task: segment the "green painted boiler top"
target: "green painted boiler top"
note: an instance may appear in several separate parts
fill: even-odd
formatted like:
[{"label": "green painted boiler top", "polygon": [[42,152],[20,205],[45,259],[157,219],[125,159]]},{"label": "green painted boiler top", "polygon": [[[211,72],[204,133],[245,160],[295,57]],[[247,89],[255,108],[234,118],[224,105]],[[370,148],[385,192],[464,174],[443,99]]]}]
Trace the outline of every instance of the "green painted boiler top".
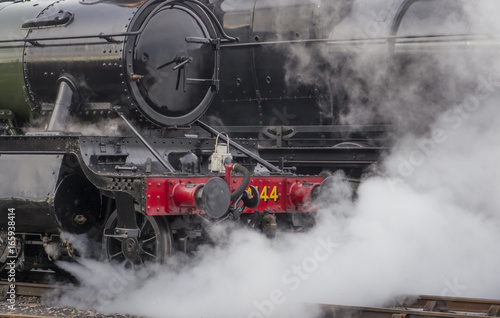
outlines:
[{"label": "green painted boiler top", "polygon": [[37,1],[4,1],[0,2],[0,102],[0,109],[12,110],[18,122],[24,122],[30,119],[31,111],[31,107],[25,89],[25,85],[23,67],[23,60],[24,42],[6,42],[4,41],[22,39],[26,37],[28,30],[22,28],[22,24],[27,20],[37,17],[40,12],[50,4],[54,2],[53,0],[41,0]]}]

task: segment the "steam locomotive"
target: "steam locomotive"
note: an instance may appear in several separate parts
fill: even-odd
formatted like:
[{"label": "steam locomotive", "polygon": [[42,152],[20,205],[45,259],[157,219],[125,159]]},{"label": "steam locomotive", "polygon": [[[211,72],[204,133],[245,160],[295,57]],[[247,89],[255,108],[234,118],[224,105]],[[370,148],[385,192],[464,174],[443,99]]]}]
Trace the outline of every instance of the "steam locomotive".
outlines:
[{"label": "steam locomotive", "polygon": [[[387,123],[343,125],[339,119],[345,106],[354,98],[336,78],[349,73],[325,60],[324,50],[336,55],[342,40],[351,43],[359,34],[342,33],[346,23],[362,23],[353,17],[360,5],[375,6],[365,1],[174,0],[39,0],[35,1],[1,0],[0,5],[0,176],[0,265],[15,257],[18,270],[52,266],[49,259],[71,256],[72,247],[63,235],[85,233],[102,244],[105,258],[134,264],[163,261],[174,251],[190,252],[207,240],[206,229],[217,222],[235,220],[259,229],[272,236],[278,226],[303,227],[309,224],[315,198],[325,191],[329,173],[341,169],[349,178],[358,179],[386,147]],[[384,15],[384,33],[373,37],[364,33],[364,38],[386,48],[392,55],[401,43],[395,41],[400,25],[414,25],[404,19],[411,8],[431,1],[404,0],[376,5],[373,11]],[[301,67],[294,52],[307,52],[310,61]],[[309,71],[314,66],[324,71],[317,74]],[[343,64],[349,61],[343,53],[339,53]]]}]

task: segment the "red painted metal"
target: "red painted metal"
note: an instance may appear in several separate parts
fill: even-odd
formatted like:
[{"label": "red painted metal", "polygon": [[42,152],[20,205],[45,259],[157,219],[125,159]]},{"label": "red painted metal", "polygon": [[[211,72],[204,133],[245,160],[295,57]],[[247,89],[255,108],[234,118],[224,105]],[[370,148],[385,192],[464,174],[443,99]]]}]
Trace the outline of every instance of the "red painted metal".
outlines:
[{"label": "red painted metal", "polygon": [[[319,177],[297,176],[292,177],[274,176],[255,176],[251,177],[250,184],[257,188],[261,197],[261,201],[258,207],[254,209],[245,208],[244,213],[252,213],[256,210],[273,210],[277,213],[296,212],[312,212],[310,204],[312,190],[321,184],[323,178]],[[180,215],[187,214],[204,213],[195,203],[196,192],[212,177],[194,177],[188,178],[166,177],[160,177],[158,178],[148,178],[146,189],[146,211],[148,215]],[[243,178],[239,176],[232,175],[230,170],[225,179],[229,186],[231,192],[235,191],[241,183]]]},{"label": "red painted metal", "polygon": [[149,215],[166,215],[168,206],[167,185],[167,179],[163,178],[148,178],[146,188],[146,213]]},{"label": "red painted metal", "polygon": [[312,191],[315,187],[319,186],[319,184],[309,183],[299,183],[297,182],[290,185],[288,194],[290,201],[292,205],[300,205],[304,203],[305,202],[309,202],[311,201],[311,197]]},{"label": "red painted metal", "polygon": [[[323,180],[321,177],[285,177],[270,176],[266,177],[252,177],[250,183],[258,189],[261,197],[261,201],[258,207],[254,209],[245,209],[244,213],[251,213],[255,210],[263,211],[264,210],[274,210],[278,213],[287,212],[311,212],[312,208],[310,207],[311,195],[314,188],[320,185]],[[240,184],[237,182],[236,186]]]},{"label": "red painted metal", "polygon": [[205,185],[198,183],[199,184],[192,183],[186,184],[182,183],[178,183],[172,188],[173,200],[174,204],[179,207],[199,208],[195,201],[196,192]]},{"label": "red painted metal", "polygon": [[234,190],[235,189],[231,189],[232,174],[232,170],[233,164],[227,164],[225,167],[225,176],[226,182],[230,188],[231,192],[231,194]]},{"label": "red painted metal", "polygon": [[207,177],[179,178],[160,177],[160,178],[147,178],[146,197],[146,213],[149,215],[175,215],[199,213],[202,212],[197,205],[195,201],[196,191],[203,186],[211,178]]}]

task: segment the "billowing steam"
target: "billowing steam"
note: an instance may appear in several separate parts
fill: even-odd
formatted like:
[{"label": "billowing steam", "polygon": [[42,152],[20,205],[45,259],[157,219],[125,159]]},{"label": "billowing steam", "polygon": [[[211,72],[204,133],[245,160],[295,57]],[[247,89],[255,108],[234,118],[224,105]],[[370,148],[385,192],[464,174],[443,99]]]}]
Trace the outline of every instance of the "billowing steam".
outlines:
[{"label": "billowing steam", "polygon": [[[400,137],[393,148],[370,176],[366,176],[355,195],[338,172],[330,197],[318,213],[316,227],[304,233],[279,233],[274,242],[253,231],[223,224],[211,230],[216,246],[202,246],[193,258],[174,257],[165,265],[152,266],[132,272],[115,265],[84,259],[78,264],[60,264],[81,279],[83,287],[56,300],[69,306],[92,306],[104,312],[120,312],[156,317],[308,317],[320,312],[317,307],[305,303],[327,303],[375,306],[390,302],[395,296],[407,294],[429,294],[450,296],[500,298],[500,257],[497,251],[500,240],[500,170],[497,165],[500,160],[500,82],[496,77],[500,69],[488,45],[493,37],[478,46],[469,46],[467,50],[447,50],[445,54],[430,49],[407,60],[399,54],[403,68],[393,68],[394,61],[387,58],[387,47],[368,44],[347,48],[348,55],[334,55],[337,45],[320,52],[333,72],[325,80],[329,90],[342,92],[338,101],[329,101],[331,106],[341,101],[347,105],[339,115],[339,121],[346,123],[369,122],[374,119],[393,124]],[[453,24],[457,17],[468,17],[475,33],[487,32],[490,25],[489,13],[498,12],[498,5],[491,1],[476,1],[473,8],[465,5],[448,18]],[[351,9],[361,17],[374,18],[385,27],[396,9],[390,1],[355,1]],[[305,50],[298,49],[290,53],[295,62],[293,71],[303,68],[301,81],[315,80],[314,74],[325,75],[320,71],[307,73],[310,58]],[[333,34],[350,29],[341,25],[353,22],[367,32],[359,20],[353,21],[347,19],[336,24]],[[451,1],[421,1],[439,8],[439,4]],[[395,51],[416,48],[411,46],[396,46]],[[379,33],[374,38],[388,35]]]},{"label": "billowing steam", "polygon": [[[70,117],[66,126],[65,131],[71,134],[90,136],[121,136],[125,134],[131,134],[128,130],[128,128],[121,118],[102,119],[98,117],[93,122],[85,121],[80,121],[77,119]],[[48,123],[48,119],[44,117],[42,117],[33,120],[23,128],[24,132],[34,134],[44,132]]]},{"label": "billowing steam", "polygon": [[[337,12],[343,12],[339,19],[335,19],[328,37],[334,41],[326,45],[290,46],[286,48],[289,59],[287,65],[287,80],[289,85],[308,84],[323,88],[319,91],[327,92],[329,96],[320,102],[325,116],[333,117],[335,123],[357,125],[383,123],[394,125],[395,133],[399,136],[401,132],[425,132],[439,114],[462,102],[472,94],[483,93],[490,89],[484,82],[490,81],[498,66],[498,60],[495,56],[495,41],[500,27],[491,13],[499,6],[495,1],[456,1],[452,0],[416,1],[408,10],[394,34],[389,31],[402,1],[364,0],[348,1],[337,1]],[[459,36],[438,39],[428,38],[426,44],[404,38],[405,36],[448,35],[461,35],[470,33],[480,35],[469,43]],[[391,41],[385,40],[392,35],[401,38]]]}]

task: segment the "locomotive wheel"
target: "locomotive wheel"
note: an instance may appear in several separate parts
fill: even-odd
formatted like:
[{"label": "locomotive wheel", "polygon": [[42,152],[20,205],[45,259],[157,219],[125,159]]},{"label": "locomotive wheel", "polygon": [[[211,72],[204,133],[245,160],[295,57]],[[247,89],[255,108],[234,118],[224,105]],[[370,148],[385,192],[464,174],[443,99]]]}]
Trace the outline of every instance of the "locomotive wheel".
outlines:
[{"label": "locomotive wheel", "polygon": [[[149,263],[156,263],[165,261],[172,251],[172,239],[170,229],[164,218],[158,217],[153,217],[136,212],[136,218],[140,231],[139,237],[135,238],[126,238],[110,237],[104,236],[103,241],[104,254],[107,260],[123,263],[128,266],[132,266],[143,265]],[[115,210],[107,220],[105,228],[110,229],[116,228],[117,222],[117,211]]]},{"label": "locomotive wheel", "polygon": [[9,252],[8,247],[8,238],[7,231],[0,231],[0,272],[2,272],[5,267],[7,263],[7,257]]}]

